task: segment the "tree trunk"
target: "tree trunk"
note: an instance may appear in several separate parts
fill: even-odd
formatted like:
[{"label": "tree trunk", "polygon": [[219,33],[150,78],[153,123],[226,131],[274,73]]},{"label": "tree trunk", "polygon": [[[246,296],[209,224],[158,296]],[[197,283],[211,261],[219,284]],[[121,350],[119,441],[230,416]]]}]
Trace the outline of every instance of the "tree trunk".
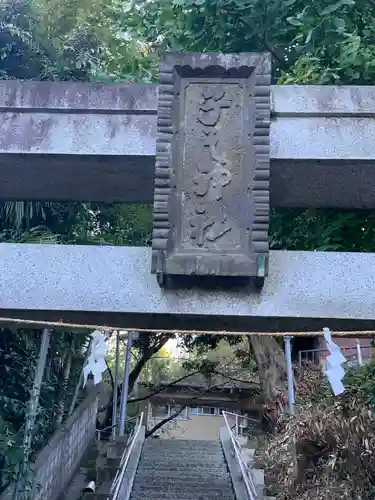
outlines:
[{"label": "tree trunk", "polygon": [[285,359],[283,351],[276,339],[272,337],[260,336],[249,336],[249,340],[258,366],[261,388],[264,393],[266,400],[277,398],[281,394],[285,394],[287,387],[286,383],[287,377],[287,372]]},{"label": "tree trunk", "polygon": [[[136,363],[129,375],[129,381],[128,394],[131,394],[139,376],[147,363],[166,343],[174,335],[164,335],[157,339],[159,340],[154,344],[144,349],[142,356]],[[112,396],[110,401],[108,405],[107,417],[102,424],[102,428],[108,426],[112,415],[112,406],[114,403],[114,395],[112,391]],[[119,384],[118,389],[117,401],[122,394],[121,393],[122,384]]]},{"label": "tree trunk", "polygon": [[68,385],[71,370],[72,362],[72,353],[70,350],[67,355],[67,358],[65,362],[64,374],[63,375],[63,380],[60,397],[58,412],[56,420],[56,424],[59,425],[62,423],[64,417],[65,411],[65,407],[67,395]]},{"label": "tree trunk", "polygon": [[132,370],[129,375],[129,395],[133,390],[134,386],[138,378],[146,364],[152,357],[159,352],[162,347],[166,344],[169,339],[173,337],[173,335],[166,335],[161,337],[161,339],[154,345],[150,347],[145,349],[143,355],[137,362]]},{"label": "tree trunk", "polygon": [[175,413],[159,422],[151,429],[146,431],[145,438],[146,439],[153,435],[153,434],[166,424],[171,421],[178,417],[186,408],[186,406],[183,406],[177,411]]},{"label": "tree trunk", "polygon": [[287,400],[287,372],[286,363],[283,350],[275,338],[257,335],[248,337],[251,346],[257,363],[259,374],[261,389],[264,395],[263,416],[263,430],[269,433],[273,433],[280,415],[283,411]]}]

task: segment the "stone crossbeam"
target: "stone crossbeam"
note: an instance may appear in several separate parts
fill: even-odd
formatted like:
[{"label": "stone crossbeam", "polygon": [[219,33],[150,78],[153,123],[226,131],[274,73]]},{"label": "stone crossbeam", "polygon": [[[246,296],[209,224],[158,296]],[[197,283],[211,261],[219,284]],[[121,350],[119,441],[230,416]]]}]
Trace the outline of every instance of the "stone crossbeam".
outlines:
[{"label": "stone crossbeam", "polygon": [[151,249],[130,247],[11,244],[0,244],[0,258],[2,265],[0,285],[0,315],[6,317],[98,324],[127,328],[151,328],[248,331],[296,331],[318,329],[328,326],[334,330],[373,329],[375,314],[374,304],[375,254],[270,251],[270,273],[261,292],[248,288],[207,290],[202,285],[180,289],[161,289],[149,271]]},{"label": "stone crossbeam", "polygon": [[[152,203],[153,194],[157,96],[156,85],[130,84],[102,85],[86,83],[26,82],[4,81],[0,83],[0,199],[7,200],[95,201],[133,203]],[[289,86],[272,87],[271,122],[271,207],[288,207],[375,208],[375,149],[373,144],[375,135],[375,87]]]}]

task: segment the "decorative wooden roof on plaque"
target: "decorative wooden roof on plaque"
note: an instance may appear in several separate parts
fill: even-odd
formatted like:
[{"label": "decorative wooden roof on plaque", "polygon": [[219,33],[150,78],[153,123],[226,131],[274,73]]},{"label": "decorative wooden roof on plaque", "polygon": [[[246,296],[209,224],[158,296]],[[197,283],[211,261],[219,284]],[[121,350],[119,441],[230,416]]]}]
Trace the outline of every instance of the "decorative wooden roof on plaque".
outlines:
[{"label": "decorative wooden roof on plaque", "polygon": [[154,199],[152,272],[159,275],[201,275],[263,277],[267,274],[269,208],[269,181],[270,79],[271,64],[269,54],[244,53],[223,55],[219,54],[169,53],[161,66],[158,105],[156,155],[156,173]]}]

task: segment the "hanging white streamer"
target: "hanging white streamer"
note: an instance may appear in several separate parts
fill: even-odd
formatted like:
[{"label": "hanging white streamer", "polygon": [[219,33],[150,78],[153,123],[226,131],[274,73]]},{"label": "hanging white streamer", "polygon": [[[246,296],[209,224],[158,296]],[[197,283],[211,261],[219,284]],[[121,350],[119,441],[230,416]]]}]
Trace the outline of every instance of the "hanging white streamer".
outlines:
[{"label": "hanging white streamer", "polygon": [[93,374],[95,386],[102,381],[102,375],[107,368],[104,357],[108,349],[105,339],[104,335],[99,331],[95,331],[92,335],[92,340],[90,354],[88,358],[87,362],[83,370],[84,380],[84,387],[86,384],[89,373]]},{"label": "hanging white streamer", "polygon": [[341,352],[340,347],[332,341],[332,337],[331,332],[328,327],[323,329],[325,339],[327,344],[327,348],[331,354],[326,358],[327,364],[326,375],[333,391],[336,396],[342,394],[345,390],[342,380],[345,374],[345,371],[342,365],[347,361]]}]

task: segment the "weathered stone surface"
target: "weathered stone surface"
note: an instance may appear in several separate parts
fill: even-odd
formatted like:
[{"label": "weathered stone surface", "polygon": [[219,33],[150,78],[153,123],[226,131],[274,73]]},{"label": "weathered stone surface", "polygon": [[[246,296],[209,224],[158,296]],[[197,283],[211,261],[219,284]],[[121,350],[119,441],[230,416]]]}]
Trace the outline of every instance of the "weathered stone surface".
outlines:
[{"label": "weathered stone surface", "polygon": [[82,155],[146,155],[155,148],[154,129],[155,119],[151,110],[155,89],[149,85],[105,85],[74,83],[24,82],[0,82],[0,103],[1,115],[0,153],[8,153]]},{"label": "weathered stone surface", "polygon": [[[231,500],[235,500],[229,473],[227,472],[222,450],[218,442],[187,440],[170,440],[166,439],[154,440],[150,439],[145,443],[130,498],[132,500],[160,499],[167,500],[205,500],[213,498]],[[159,473],[159,481],[155,476],[155,472]],[[177,471],[181,474],[170,477]],[[202,478],[196,474],[203,474]]]},{"label": "weathered stone surface", "polygon": [[161,66],[157,123],[155,192],[152,271],[172,275],[258,276],[260,266],[259,259],[263,258],[262,277],[266,274],[268,250],[269,188],[269,145],[271,64],[269,54],[242,53],[238,55],[177,53],[167,54]]},{"label": "weathered stone surface", "polygon": [[226,290],[218,285],[217,290],[208,290],[199,285],[180,289],[161,290],[148,269],[152,251],[146,248],[120,247],[15,244],[0,244],[1,277],[0,282],[0,315],[43,320],[54,319],[132,328],[156,328],[247,331],[298,331],[304,329],[320,329],[327,325],[333,329],[373,329],[374,311],[375,254],[358,253],[302,252],[270,251],[270,273],[260,294],[251,288]]},{"label": "weathered stone surface", "polygon": [[[26,82],[0,81],[0,199],[16,199],[153,203],[156,127],[157,87],[153,85],[101,85],[88,83]],[[375,87],[327,86],[278,86],[271,89],[271,110],[270,153],[271,159],[270,206],[290,207],[375,208],[375,151],[373,147],[373,138],[375,134]]]}]

